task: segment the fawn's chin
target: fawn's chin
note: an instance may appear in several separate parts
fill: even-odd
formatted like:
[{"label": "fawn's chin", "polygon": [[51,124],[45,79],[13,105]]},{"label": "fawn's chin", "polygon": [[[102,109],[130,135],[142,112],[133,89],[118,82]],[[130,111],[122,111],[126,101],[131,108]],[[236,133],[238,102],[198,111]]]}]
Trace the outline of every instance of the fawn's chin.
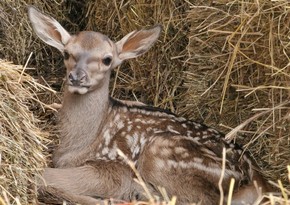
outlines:
[{"label": "fawn's chin", "polygon": [[82,95],[87,93],[89,91],[88,87],[74,86],[70,86],[70,84],[68,87],[68,91],[73,94],[78,94]]}]

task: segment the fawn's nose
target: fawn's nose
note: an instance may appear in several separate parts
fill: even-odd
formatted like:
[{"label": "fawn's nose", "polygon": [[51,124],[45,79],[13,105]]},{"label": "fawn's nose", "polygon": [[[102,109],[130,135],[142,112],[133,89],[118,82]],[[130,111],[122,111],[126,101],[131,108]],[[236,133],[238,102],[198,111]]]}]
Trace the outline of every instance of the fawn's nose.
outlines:
[{"label": "fawn's nose", "polygon": [[70,72],[68,76],[69,84],[73,85],[74,86],[80,86],[85,83],[86,77],[87,75],[85,74],[87,73],[82,70],[74,70]]}]

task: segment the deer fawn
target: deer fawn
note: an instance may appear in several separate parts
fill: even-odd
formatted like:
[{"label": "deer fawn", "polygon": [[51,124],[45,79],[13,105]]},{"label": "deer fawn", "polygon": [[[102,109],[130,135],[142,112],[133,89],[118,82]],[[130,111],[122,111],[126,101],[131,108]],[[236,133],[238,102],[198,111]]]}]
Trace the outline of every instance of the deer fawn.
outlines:
[{"label": "deer fawn", "polygon": [[196,203],[208,205],[217,204],[220,198],[218,183],[222,172],[222,149],[226,148],[226,163],[222,185],[224,193],[228,193],[230,179],[234,178],[236,182],[232,204],[246,204],[254,202],[257,198],[258,194],[253,182],[257,181],[259,188],[265,191],[267,186],[262,178],[254,168],[249,157],[242,154],[242,150],[235,144],[226,141],[223,134],[202,124],[187,120],[167,111],[134,102],[129,103],[114,99],[109,96],[109,81],[111,71],[125,60],[136,57],[146,52],[158,38],[161,32],[161,26],[156,26],[147,30],[133,31],[114,44],[107,36],[100,33],[91,31],[83,31],[76,35],[71,35],[53,18],[43,14],[33,7],[28,8],[29,17],[35,32],[44,42],[56,48],[62,53],[67,71],[63,105],[60,111],[60,145],[55,151],[53,157],[54,168],[45,168],[43,176],[46,185],[41,185],[42,189],[55,195],[59,195],[69,201],[84,204],[96,204],[101,199],[112,198],[125,200],[144,199],[143,191],[140,185],[134,181],[135,175],[123,158],[119,156],[117,150],[121,150],[134,164],[152,194],[161,197],[158,187],[163,187],[169,196],[176,196],[178,204]]}]

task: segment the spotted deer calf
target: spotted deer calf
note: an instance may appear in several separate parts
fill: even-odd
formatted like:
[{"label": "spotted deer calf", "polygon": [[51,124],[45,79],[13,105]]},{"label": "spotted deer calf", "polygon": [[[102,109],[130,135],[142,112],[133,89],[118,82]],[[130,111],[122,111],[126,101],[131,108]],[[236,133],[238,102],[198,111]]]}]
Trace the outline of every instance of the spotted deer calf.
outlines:
[{"label": "spotted deer calf", "polygon": [[124,160],[118,154],[117,149],[121,150],[134,164],[139,173],[152,193],[161,197],[158,187],[164,187],[169,196],[177,196],[178,204],[197,203],[208,205],[217,204],[220,198],[218,184],[222,171],[222,150],[226,147],[226,164],[222,186],[224,193],[228,192],[230,179],[234,177],[236,184],[232,204],[252,203],[258,195],[253,182],[257,180],[258,186],[264,190],[266,186],[263,179],[253,167],[249,157],[242,154],[242,150],[236,145],[225,140],[223,134],[202,124],[187,120],[172,113],[158,108],[132,102],[128,103],[114,99],[109,96],[109,81],[111,71],[125,60],[136,57],[146,52],[159,37],[161,30],[160,25],[147,30],[133,31],[115,43],[106,36],[100,33],[91,31],[83,31],[76,35],[71,35],[54,19],[43,14],[33,7],[29,7],[29,17],[35,32],[44,42],[56,48],[62,53],[67,71],[63,105],[60,114],[61,123],[60,130],[60,145],[55,151],[53,157],[54,168],[45,168],[43,176],[46,186],[42,185],[47,192],[53,192],[70,201],[85,204],[98,204],[98,198],[112,198],[126,200],[143,199],[143,189],[133,180],[135,175]]}]

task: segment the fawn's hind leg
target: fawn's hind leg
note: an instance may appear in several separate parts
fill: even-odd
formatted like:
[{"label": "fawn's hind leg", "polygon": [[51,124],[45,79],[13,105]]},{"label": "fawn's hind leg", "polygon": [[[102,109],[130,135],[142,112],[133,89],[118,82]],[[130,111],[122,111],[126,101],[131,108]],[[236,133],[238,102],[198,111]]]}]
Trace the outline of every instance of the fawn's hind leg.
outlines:
[{"label": "fawn's hind leg", "polygon": [[[156,160],[156,158],[152,158],[144,161],[142,167],[139,167],[140,172],[145,181],[158,193],[158,187],[162,187],[165,188],[167,195],[171,198],[176,195],[177,199],[177,204],[187,204],[194,203],[202,205],[214,205],[218,204],[219,200],[219,192],[216,188],[216,186],[209,181],[203,177],[195,174],[187,170],[176,168],[178,169],[173,169],[168,166],[162,167],[162,163],[156,166],[153,166],[149,169],[147,165]],[[160,196],[162,194],[157,194]]]},{"label": "fawn's hind leg", "polygon": [[[158,187],[162,185],[165,189],[169,197],[176,196],[177,198],[177,204],[186,204],[193,203],[205,205],[214,205],[219,203],[219,191],[213,180],[204,172],[198,171],[191,166],[189,162],[184,160],[183,156],[190,158],[190,156],[187,156],[188,151],[186,146],[183,146],[183,143],[180,138],[171,139],[167,137],[162,138],[160,137],[151,142],[144,150],[137,165],[139,172],[146,182],[154,189],[158,192]],[[195,149],[195,147],[191,147],[191,149]],[[184,151],[184,154],[179,151]]]}]

